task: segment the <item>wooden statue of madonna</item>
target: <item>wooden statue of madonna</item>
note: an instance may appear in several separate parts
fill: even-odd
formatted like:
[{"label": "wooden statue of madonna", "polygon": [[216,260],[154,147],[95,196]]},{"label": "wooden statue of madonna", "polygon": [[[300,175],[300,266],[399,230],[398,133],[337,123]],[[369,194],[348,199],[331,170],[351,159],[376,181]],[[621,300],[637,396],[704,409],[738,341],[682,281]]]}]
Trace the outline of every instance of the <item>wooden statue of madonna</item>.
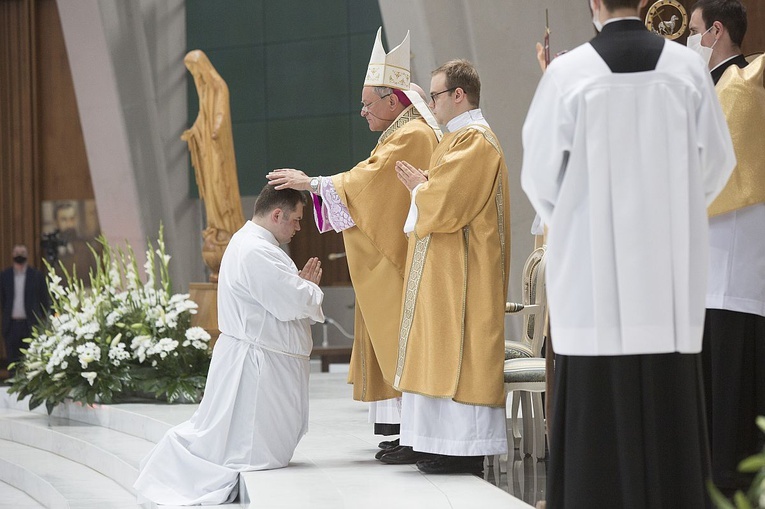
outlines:
[{"label": "wooden statue of madonna", "polygon": [[199,99],[199,113],[192,127],[184,132],[181,139],[187,142],[200,196],[204,202],[207,219],[207,226],[202,235],[204,241],[202,251],[203,259],[211,271],[210,282],[217,282],[222,256],[231,236],[246,223],[242,211],[238,182],[234,149],[228,87],[202,50],[192,50],[184,58],[185,65],[193,77]]}]

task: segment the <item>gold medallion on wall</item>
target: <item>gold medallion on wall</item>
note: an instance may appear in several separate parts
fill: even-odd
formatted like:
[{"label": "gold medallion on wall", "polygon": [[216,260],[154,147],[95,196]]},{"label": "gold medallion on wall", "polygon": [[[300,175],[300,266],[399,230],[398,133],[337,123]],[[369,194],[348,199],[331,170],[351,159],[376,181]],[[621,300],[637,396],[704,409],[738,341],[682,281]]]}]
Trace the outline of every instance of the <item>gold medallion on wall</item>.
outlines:
[{"label": "gold medallion on wall", "polygon": [[659,35],[671,40],[675,40],[681,37],[685,33],[688,23],[688,16],[686,11],[682,4],[676,0],[658,0],[651,5],[647,12],[645,20],[645,26],[650,30]]}]

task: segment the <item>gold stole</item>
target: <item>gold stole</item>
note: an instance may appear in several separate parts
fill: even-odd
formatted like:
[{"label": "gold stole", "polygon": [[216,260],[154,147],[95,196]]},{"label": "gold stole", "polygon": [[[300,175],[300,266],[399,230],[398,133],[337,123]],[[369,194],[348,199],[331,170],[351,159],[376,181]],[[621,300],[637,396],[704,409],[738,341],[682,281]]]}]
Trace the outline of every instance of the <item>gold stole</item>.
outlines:
[{"label": "gold stole", "polygon": [[715,87],[728,124],[733,143],[737,164],[726,186],[710,206],[708,210],[709,217],[727,213],[752,205],[765,202],[765,137],[762,132],[765,121],[765,88],[763,84],[763,71],[765,67],[765,55],[760,55],[744,68],[731,65],[724,73]]}]

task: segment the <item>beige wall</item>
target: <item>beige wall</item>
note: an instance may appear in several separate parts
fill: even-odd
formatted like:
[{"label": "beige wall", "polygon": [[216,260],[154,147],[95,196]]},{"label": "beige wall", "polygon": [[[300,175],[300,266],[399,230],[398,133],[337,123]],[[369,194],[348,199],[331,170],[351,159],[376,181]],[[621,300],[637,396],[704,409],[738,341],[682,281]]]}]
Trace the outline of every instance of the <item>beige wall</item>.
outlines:
[{"label": "beige wall", "polygon": [[[511,206],[512,250],[510,300],[519,300],[521,290],[520,276],[525,260],[533,249],[533,238],[529,232],[535,214],[519,185],[522,160],[521,130],[526,114],[541,74],[535,55],[535,43],[544,37],[545,8],[550,9],[551,47],[553,53],[572,48],[592,38],[594,33],[586,1],[552,0],[409,0],[403,9],[401,0],[379,0],[383,21],[390,43],[395,44],[401,41],[407,30],[411,30],[411,43],[413,80],[428,90],[431,70],[449,59],[466,58],[476,65],[482,80],[481,107],[485,116],[500,140],[506,156],[511,188]],[[520,331],[520,324],[515,322],[510,330]]]},{"label": "beige wall", "polygon": [[128,239],[139,258],[143,258],[147,237],[155,240],[161,221],[165,226],[165,236],[168,252],[172,254],[171,273],[176,291],[187,291],[189,282],[206,280],[201,254],[201,209],[199,200],[189,199],[188,150],[180,138],[187,120],[185,68],[181,63],[185,52],[185,10],[183,0],[145,0],[126,2],[119,0],[58,0],[61,21],[70,62],[87,154],[102,231],[109,240],[117,244]]}]

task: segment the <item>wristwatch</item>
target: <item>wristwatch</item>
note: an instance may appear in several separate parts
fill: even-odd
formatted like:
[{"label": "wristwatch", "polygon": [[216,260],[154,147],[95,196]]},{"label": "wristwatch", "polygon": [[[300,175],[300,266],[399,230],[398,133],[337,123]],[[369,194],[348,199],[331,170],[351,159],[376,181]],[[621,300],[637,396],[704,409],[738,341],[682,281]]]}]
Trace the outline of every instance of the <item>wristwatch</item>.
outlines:
[{"label": "wristwatch", "polygon": [[313,194],[318,194],[319,192],[320,180],[321,182],[320,177],[315,177],[311,178],[309,183],[310,189]]}]

